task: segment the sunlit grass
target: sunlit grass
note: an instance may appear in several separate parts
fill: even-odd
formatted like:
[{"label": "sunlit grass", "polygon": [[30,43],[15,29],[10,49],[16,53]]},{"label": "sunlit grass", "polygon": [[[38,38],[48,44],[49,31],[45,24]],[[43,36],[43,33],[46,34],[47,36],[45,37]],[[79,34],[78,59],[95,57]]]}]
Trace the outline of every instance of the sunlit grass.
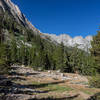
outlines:
[{"label": "sunlit grass", "polygon": [[93,90],[91,91],[92,90],[81,89],[80,90],[86,94],[91,95],[93,94]]},{"label": "sunlit grass", "polygon": [[50,89],[57,92],[62,92],[69,91],[73,90],[71,87],[67,86],[53,85],[48,85],[46,88]]},{"label": "sunlit grass", "polygon": [[37,85],[35,86],[39,88],[40,86],[41,90],[48,90],[56,92],[62,92],[74,90],[70,87],[68,86],[62,86],[58,84],[46,83],[44,83],[34,82],[33,85]]}]

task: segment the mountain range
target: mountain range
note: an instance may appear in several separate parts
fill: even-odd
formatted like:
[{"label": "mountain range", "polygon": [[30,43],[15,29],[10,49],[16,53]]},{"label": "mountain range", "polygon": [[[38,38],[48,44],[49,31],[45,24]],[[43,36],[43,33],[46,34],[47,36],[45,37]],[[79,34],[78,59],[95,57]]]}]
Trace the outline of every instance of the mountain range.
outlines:
[{"label": "mountain range", "polygon": [[18,6],[14,4],[11,0],[0,0],[0,14],[3,10],[3,12],[8,11],[14,18],[19,24],[21,24],[27,28],[32,30],[35,34],[38,34],[42,37],[40,38],[49,39],[49,41],[54,42],[52,43],[60,44],[62,41],[64,45],[68,47],[70,46],[71,47],[76,47],[76,46],[80,49],[87,51],[88,51],[89,47],[90,49],[91,47],[92,36],[88,36],[84,38],[81,36],[77,36],[73,38],[71,37],[67,34],[61,34],[59,35],[47,33],[43,33],[41,32],[32,25],[25,16],[20,10]]},{"label": "mountain range", "polygon": [[76,47],[74,46],[79,47],[77,48],[87,51],[90,47],[91,49],[91,46],[92,36],[88,36],[84,38],[81,36],[77,36],[73,38],[66,34],[61,34],[57,36],[58,35],[52,34],[44,34],[46,35],[54,42],[55,40],[58,44],[59,43],[63,42],[65,46]]}]

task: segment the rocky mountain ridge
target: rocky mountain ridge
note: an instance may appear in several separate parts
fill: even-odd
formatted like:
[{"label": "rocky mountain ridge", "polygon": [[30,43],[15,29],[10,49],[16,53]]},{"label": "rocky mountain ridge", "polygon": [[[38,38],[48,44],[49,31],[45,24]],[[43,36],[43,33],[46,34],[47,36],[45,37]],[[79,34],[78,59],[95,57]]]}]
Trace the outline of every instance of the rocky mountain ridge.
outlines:
[{"label": "rocky mountain ridge", "polygon": [[40,34],[41,37],[45,39],[49,39],[48,38],[54,43],[57,43],[58,44],[62,42],[63,42],[65,46],[75,47],[76,46],[81,49],[87,51],[91,46],[91,44],[92,36],[88,36],[85,38],[84,38],[81,36],[77,36],[73,38],[66,34],[62,34],[57,36],[56,34],[50,34],[46,33],[46,34],[41,32],[37,29],[31,24],[20,10],[18,6],[14,4],[11,0],[0,0],[0,8],[5,12],[6,10],[10,12],[8,13],[11,13],[17,22],[24,25],[25,27],[31,29],[33,31],[35,32],[33,33]]},{"label": "rocky mountain ridge", "polygon": [[67,34],[61,34],[57,36],[58,35],[52,34],[46,34],[48,33],[44,34],[49,37],[54,43],[54,41],[58,43],[59,43],[63,42],[65,46],[75,47],[76,46],[80,49],[87,51],[88,51],[89,47],[90,49],[91,47],[92,36],[88,36],[84,38],[81,36],[77,36],[73,38],[71,37]]},{"label": "rocky mountain ridge", "polygon": [[27,19],[24,14],[20,11],[19,7],[16,5],[10,0],[0,0],[0,7],[3,11],[3,12],[7,11],[11,14],[12,14],[15,19],[18,23],[22,24],[26,27],[34,31],[39,32],[39,30],[34,27]]}]

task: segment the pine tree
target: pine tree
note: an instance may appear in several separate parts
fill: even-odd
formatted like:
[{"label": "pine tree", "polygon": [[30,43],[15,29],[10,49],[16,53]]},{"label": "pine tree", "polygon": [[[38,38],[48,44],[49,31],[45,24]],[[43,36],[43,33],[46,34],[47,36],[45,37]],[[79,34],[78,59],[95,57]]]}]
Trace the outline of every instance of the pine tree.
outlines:
[{"label": "pine tree", "polygon": [[10,45],[11,57],[11,59],[12,63],[16,63],[18,59],[17,52],[17,45],[16,40],[13,34],[11,38],[12,39]]},{"label": "pine tree", "polygon": [[3,32],[3,25],[4,17],[4,13],[2,13],[4,12],[0,13],[0,43],[2,43],[4,39]]},{"label": "pine tree", "polygon": [[68,57],[67,50],[65,50],[65,47],[62,41],[61,43],[61,63],[62,61],[61,65],[62,63],[61,67],[61,71],[64,72],[68,72],[68,66],[69,68],[68,61]]},{"label": "pine tree", "polygon": [[8,58],[9,51],[8,49],[7,51],[8,47],[6,44],[2,43],[0,43],[0,74],[8,74],[10,68],[9,67],[10,64]]},{"label": "pine tree", "polygon": [[100,73],[100,32],[99,30],[97,35],[93,37],[93,40],[91,44],[92,44],[92,47],[90,51],[91,51],[91,55],[94,57],[95,63],[97,67],[98,72]]}]

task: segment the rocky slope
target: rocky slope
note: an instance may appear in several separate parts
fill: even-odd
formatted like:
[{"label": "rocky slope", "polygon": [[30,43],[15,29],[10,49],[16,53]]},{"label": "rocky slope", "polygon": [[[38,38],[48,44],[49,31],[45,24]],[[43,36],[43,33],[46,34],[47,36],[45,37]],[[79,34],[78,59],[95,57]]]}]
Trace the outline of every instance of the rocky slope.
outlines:
[{"label": "rocky slope", "polygon": [[69,46],[73,47],[77,46],[79,48],[83,50],[88,51],[88,50],[91,46],[91,44],[92,36],[88,36],[85,38],[84,38],[80,36],[75,37],[73,38],[66,34],[62,34],[58,36],[54,34],[46,34],[42,33],[31,24],[20,10],[18,7],[18,6],[11,2],[11,0],[0,0],[0,9],[5,12],[6,11],[8,11],[15,19],[19,24],[21,24],[27,28],[31,29],[33,31],[35,32],[33,33],[40,34],[42,38],[47,39],[48,39],[54,43],[60,44],[59,43],[63,42],[65,46]]},{"label": "rocky slope", "polygon": [[11,0],[0,0],[0,10],[1,8],[4,12],[7,11],[11,14],[12,14],[15,19],[18,23],[22,24],[26,27],[32,29],[34,31],[39,32],[39,30],[38,30],[31,24],[20,10],[18,6],[14,4]]},{"label": "rocky slope", "polygon": [[[66,73],[61,73],[57,71],[52,71],[44,72],[36,71],[29,67],[14,65],[12,67],[11,75],[8,76],[7,79],[1,79],[4,82],[0,81],[0,87],[5,87],[5,88],[2,92],[2,89],[0,89],[0,93],[2,93],[2,95],[0,95],[0,100],[91,100],[93,99],[88,99],[90,96],[98,92],[100,92],[100,89],[90,88],[89,89],[87,77],[85,76],[80,75],[76,74]],[[11,82],[9,81],[12,80]],[[95,100],[94,98],[93,100]],[[1,78],[1,75],[0,77]]]}]

